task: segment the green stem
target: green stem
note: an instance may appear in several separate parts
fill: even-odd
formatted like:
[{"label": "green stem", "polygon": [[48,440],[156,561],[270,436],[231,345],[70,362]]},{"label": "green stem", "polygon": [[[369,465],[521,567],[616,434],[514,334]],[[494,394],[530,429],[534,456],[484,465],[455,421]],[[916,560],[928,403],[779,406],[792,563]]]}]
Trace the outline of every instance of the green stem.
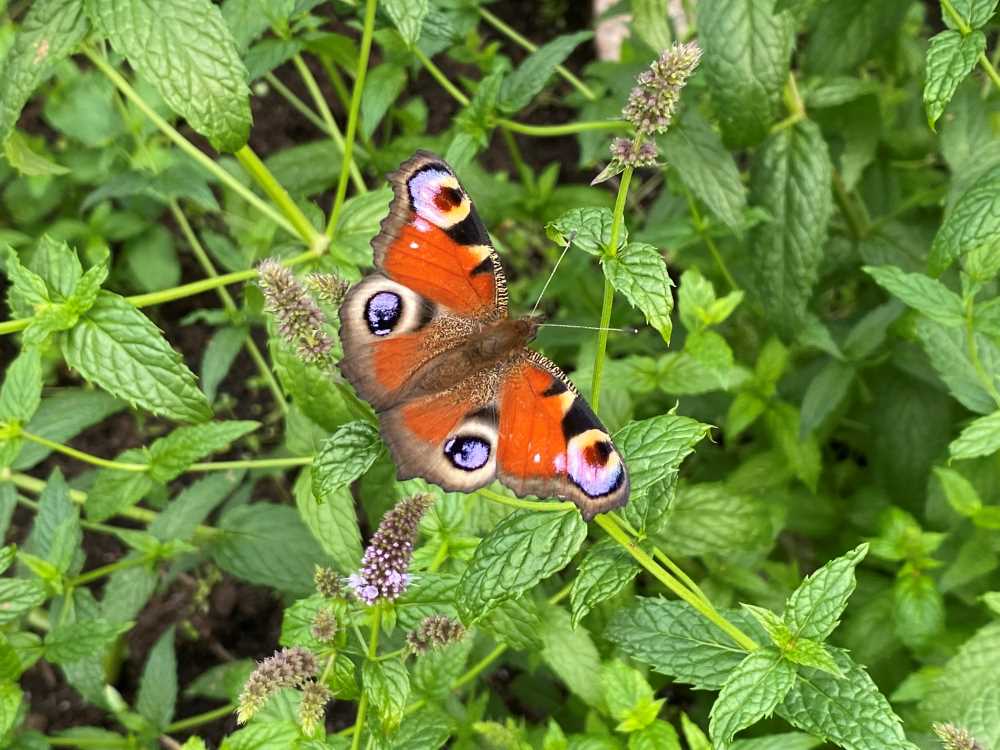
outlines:
[{"label": "green stem", "polygon": [[544,501],[532,501],[506,496],[485,488],[482,488],[476,491],[488,500],[519,509],[523,509],[537,511],[566,511],[574,508],[575,506],[572,502],[566,501],[562,502]]},{"label": "green stem", "polygon": [[[941,0],[941,5],[946,14],[950,17],[962,35],[965,36],[969,35],[973,30],[967,20],[960,15],[950,0]],[[995,86],[1000,90],[1000,76],[993,64],[984,52],[979,54],[978,61],[980,66],[986,73]]]},{"label": "green stem", "polygon": [[847,188],[838,170],[833,171],[833,181],[834,195],[841,210],[847,222],[852,236],[856,239],[863,239],[871,233],[871,225],[863,206],[855,202]]},{"label": "green stem", "polygon": [[[266,203],[183,136],[147,104],[122,75],[102,57],[84,45],[80,50],[149,120],[184,152],[259,211],[291,234],[297,234],[295,225]],[[303,236],[304,241],[309,242],[310,237]]]},{"label": "green stem", "polygon": [[[219,274],[190,224],[186,216],[175,199],[171,199],[168,205],[181,231],[202,268],[209,278],[217,278]],[[243,343],[272,393],[274,399],[283,413],[287,413],[288,407],[282,391],[265,359],[248,331]],[[234,318],[238,314],[238,305],[225,287],[218,287],[217,293],[226,311]]]},{"label": "green stem", "polygon": [[340,175],[326,231],[326,237],[332,237],[336,229],[342,207],[345,199],[350,168],[353,158],[353,150],[371,47],[374,28],[375,13],[377,4],[376,0],[366,0],[365,13],[358,64],[352,95],[345,138],[345,145]]},{"label": "green stem", "polygon": [[[516,43],[532,52],[536,51],[538,47],[520,34],[483,6],[479,6],[478,11],[481,17]],[[555,70],[588,100],[595,101],[597,96],[589,87],[563,65],[558,65]]]},{"label": "green stem", "polygon": [[1000,396],[994,380],[983,365],[979,355],[974,326],[974,297],[970,294],[965,301],[965,333],[968,354],[982,386],[1000,407]]},{"label": "green stem", "polygon": [[[591,392],[591,403],[595,413],[599,407],[600,397],[600,389],[606,352],[608,336],[613,303],[614,287],[605,273],[603,299],[594,364]],[[634,170],[630,165],[624,171],[620,182],[612,219],[609,244],[605,251],[606,257],[615,258],[618,253],[618,239],[623,223],[624,209],[628,190]]]},{"label": "green stem", "polygon": [[149,470],[149,464],[121,462],[104,459],[48,439],[38,435],[22,430],[20,434],[23,438],[52,450],[92,465],[117,471],[143,473]]},{"label": "green stem", "polygon": [[226,718],[235,711],[238,705],[237,703],[231,703],[219,708],[176,721],[168,725],[165,731],[169,733],[175,733],[186,730],[221,719]]},{"label": "green stem", "polygon": [[[359,750],[364,727],[364,723],[368,705],[368,693],[363,691],[358,706],[355,724],[355,730],[352,740],[352,750]],[[381,605],[376,605],[373,614],[370,635],[368,643],[367,660],[375,660],[377,656],[377,648],[382,615]]]},{"label": "green stem", "polygon": [[552,137],[561,136],[596,130],[628,130],[631,126],[626,120],[606,120],[573,122],[557,125],[535,125],[518,122],[504,118],[497,118],[496,124],[503,128],[514,132],[537,137]]},{"label": "green stem", "polygon": [[[327,123],[314,111],[272,73],[265,73],[264,78],[268,84],[272,88],[296,110],[319,130],[336,141],[334,133],[329,130]],[[340,135],[338,130],[336,135]],[[340,144],[342,150],[342,140]]]},{"label": "green stem", "polygon": [[[345,152],[345,141],[314,77],[301,55],[297,54],[292,59],[316,106],[319,110],[325,124],[325,128],[343,156]],[[367,188],[356,163],[351,159],[350,164],[350,178],[357,193],[367,193]]]},{"label": "green stem", "polygon": [[509,153],[524,187],[530,190],[534,188],[534,182],[530,169],[525,162],[512,132],[505,129],[500,129]]},{"label": "green stem", "polygon": [[689,208],[696,231],[708,248],[717,267],[731,290],[735,291],[739,289],[725,262],[698,209],[697,204],[691,192],[685,187]]},{"label": "green stem", "polygon": [[195,463],[189,466],[186,471],[191,472],[226,471],[237,469],[247,469],[251,470],[305,466],[312,464],[314,457],[308,456],[306,457],[294,457],[267,459],[256,459]]},{"label": "green stem", "polygon": [[291,222],[296,232],[305,242],[313,253],[318,256],[325,250],[329,243],[329,239],[316,229],[284,188],[275,178],[249,145],[245,145],[233,154],[247,172],[251,176]]},{"label": "green stem", "polygon": [[596,516],[595,522],[613,539],[618,543],[645,569],[670,590],[731,637],[738,644],[747,651],[752,651],[758,648],[757,644],[746,634],[719,614],[716,610],[691,591],[661,566],[634,541],[630,538],[611,516],[605,514]]},{"label": "green stem", "polygon": [[85,585],[101,578],[112,574],[120,570],[143,566],[149,563],[152,558],[145,556],[131,558],[126,558],[110,564],[93,569],[74,578],[69,581],[68,585],[75,588]]},{"label": "green stem", "polygon": [[469,98],[457,88],[428,56],[418,47],[414,47],[413,53],[416,58],[436,81],[457,101],[463,106],[468,106],[470,102]]}]

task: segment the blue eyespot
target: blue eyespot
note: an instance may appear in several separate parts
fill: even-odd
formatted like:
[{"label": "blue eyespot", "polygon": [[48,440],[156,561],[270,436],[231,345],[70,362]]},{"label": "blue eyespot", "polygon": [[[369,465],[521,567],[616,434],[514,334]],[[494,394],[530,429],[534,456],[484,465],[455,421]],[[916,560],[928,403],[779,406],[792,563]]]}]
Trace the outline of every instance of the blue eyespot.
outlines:
[{"label": "blue eyespot", "polygon": [[490,443],[478,437],[468,436],[458,436],[448,440],[444,447],[444,453],[457,468],[467,471],[474,471],[483,467],[490,460]]},{"label": "blue eyespot", "polygon": [[368,300],[365,310],[365,317],[370,331],[377,336],[383,336],[391,333],[402,315],[402,300],[395,292],[383,291],[374,295]]}]

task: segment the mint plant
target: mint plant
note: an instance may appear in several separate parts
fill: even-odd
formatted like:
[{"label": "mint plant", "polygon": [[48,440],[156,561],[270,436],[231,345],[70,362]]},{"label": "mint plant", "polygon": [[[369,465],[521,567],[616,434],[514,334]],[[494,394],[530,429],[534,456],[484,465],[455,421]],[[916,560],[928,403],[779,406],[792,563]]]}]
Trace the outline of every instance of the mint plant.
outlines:
[{"label": "mint plant", "polygon": [[[996,0],[700,0],[625,0],[596,18],[580,3],[459,0],[178,0],[0,0],[0,253],[6,311],[0,336],[0,747],[47,748],[481,748],[992,750],[1000,749],[1000,219]],[[465,496],[418,480],[399,481],[372,411],[339,374],[338,305],[366,269],[392,194],[383,177],[418,149],[434,150],[455,167],[502,254],[515,310],[538,304],[555,325],[541,330],[536,346],[566,369],[610,431],[629,468],[631,500],[586,524],[572,503],[515,497],[498,484]],[[596,37],[615,18],[628,32],[612,52]]]}]

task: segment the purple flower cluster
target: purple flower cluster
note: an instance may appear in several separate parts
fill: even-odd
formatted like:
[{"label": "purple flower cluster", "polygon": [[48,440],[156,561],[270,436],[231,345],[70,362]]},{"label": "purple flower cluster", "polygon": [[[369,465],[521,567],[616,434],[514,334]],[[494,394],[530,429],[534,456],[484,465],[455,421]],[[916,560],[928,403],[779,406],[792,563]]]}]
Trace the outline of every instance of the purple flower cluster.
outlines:
[{"label": "purple flower cluster", "polygon": [[339,307],[349,286],[348,282],[335,274],[315,272],[306,275],[306,283],[309,289],[323,302],[334,307]]},{"label": "purple flower cluster", "polygon": [[263,705],[269,695],[280,688],[292,687],[299,688],[305,686],[317,675],[318,669],[315,657],[310,651],[300,647],[295,647],[277,652],[272,656],[259,663],[245,684],[238,703],[237,716],[238,724],[246,723]]},{"label": "purple flower cluster", "polygon": [[314,583],[318,592],[327,598],[343,598],[344,592],[342,580],[337,571],[330,568],[317,565],[314,572]]},{"label": "purple flower cluster", "polygon": [[944,750],[984,750],[983,746],[979,743],[976,740],[967,729],[962,728],[950,723],[933,723],[931,728],[942,742]]},{"label": "purple flower cluster", "polygon": [[429,495],[417,495],[401,502],[384,516],[364,553],[361,569],[349,577],[349,583],[357,597],[368,605],[372,605],[381,599],[393,601],[399,597],[408,585],[410,578],[408,571],[420,520],[433,501],[433,497]]},{"label": "purple flower cluster", "polygon": [[700,61],[701,51],[696,43],[679,44],[675,43],[667,50],[645,71],[638,76],[636,85],[632,90],[622,114],[635,128],[640,135],[647,136],[665,132],[671,123],[682,89]]},{"label": "purple flower cluster", "polygon": [[302,360],[309,363],[317,363],[326,359],[332,349],[333,341],[323,328],[326,322],[320,308],[291,272],[274,259],[268,259],[258,264],[259,284],[265,299],[265,310],[276,317],[279,335],[287,342],[295,347]]},{"label": "purple flower cluster", "polygon": [[408,646],[413,652],[423,654],[434,648],[440,648],[460,640],[465,636],[465,630],[462,624],[444,615],[434,615],[426,618],[421,622],[417,629],[407,634],[406,640]]}]

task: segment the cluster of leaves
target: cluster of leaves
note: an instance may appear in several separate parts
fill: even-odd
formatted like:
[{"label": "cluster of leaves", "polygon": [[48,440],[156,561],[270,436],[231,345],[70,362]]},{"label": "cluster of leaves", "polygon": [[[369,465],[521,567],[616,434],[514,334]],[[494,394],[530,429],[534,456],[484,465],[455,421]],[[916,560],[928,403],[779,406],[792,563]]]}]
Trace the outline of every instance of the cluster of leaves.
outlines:
[{"label": "cluster of leaves", "polygon": [[[704,0],[681,12],[668,0],[623,0],[608,13],[632,18],[617,60],[588,61],[575,75],[562,64],[583,59],[592,31],[569,31],[536,47],[479,0],[224,0],[40,0],[0,4],[1,260],[7,283],[0,440],[0,746],[28,750],[60,746],[205,748],[403,748],[682,748],[904,750],[935,747],[1000,749],[1000,150],[996,136],[1000,80],[989,46],[997,0]],[[380,177],[421,147],[450,160],[496,238],[516,303],[531,304],[566,244],[570,249],[543,302],[555,320],[644,327],[630,338],[546,328],[537,346],[568,369],[610,430],[630,469],[629,505],[588,525],[569,504],[515,499],[498,485],[466,497],[414,480],[399,483],[371,412],[336,372],[337,346],[306,364],[253,281],[262,260],[354,281],[364,272],[391,194]],[[277,644],[263,641],[214,665],[184,664],[200,676],[182,686],[177,663],[194,637],[189,611],[178,612],[147,653],[128,656],[125,640],[157,596],[183,584],[206,591],[223,576],[267,588],[283,611],[279,655],[253,671]],[[696,40],[703,54],[672,126],[654,137],[663,166],[615,166],[613,183],[588,185],[611,159],[610,138],[631,132],[620,114],[638,75],[675,40]],[[368,605],[344,581],[360,569],[365,538],[401,499],[431,496],[400,597]],[[41,661],[106,721],[42,734],[29,684]],[[288,102],[315,136],[259,157],[249,146],[252,96]],[[336,342],[336,301],[311,274],[296,294],[315,293],[329,340]],[[112,562],[87,555],[86,539],[123,550]],[[131,658],[144,659],[136,689],[118,674]],[[188,699],[217,701],[216,710],[183,716]],[[573,155],[577,163],[552,160],[548,138]],[[485,169],[484,152],[511,165],[510,173]],[[168,303],[204,293],[179,316]],[[109,419],[127,435],[104,443]],[[535,12],[560,17],[554,0]]]}]

